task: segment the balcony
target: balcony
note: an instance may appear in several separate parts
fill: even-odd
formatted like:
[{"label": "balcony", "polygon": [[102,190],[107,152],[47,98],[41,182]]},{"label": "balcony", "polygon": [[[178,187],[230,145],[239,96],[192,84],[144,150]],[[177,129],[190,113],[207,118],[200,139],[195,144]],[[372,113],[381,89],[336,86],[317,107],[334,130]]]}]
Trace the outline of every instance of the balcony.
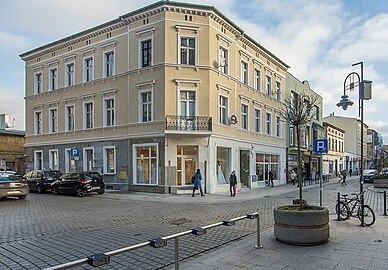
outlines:
[{"label": "balcony", "polygon": [[188,131],[212,131],[212,119],[211,117],[201,116],[183,116],[171,115],[167,115],[166,118],[166,130]]}]

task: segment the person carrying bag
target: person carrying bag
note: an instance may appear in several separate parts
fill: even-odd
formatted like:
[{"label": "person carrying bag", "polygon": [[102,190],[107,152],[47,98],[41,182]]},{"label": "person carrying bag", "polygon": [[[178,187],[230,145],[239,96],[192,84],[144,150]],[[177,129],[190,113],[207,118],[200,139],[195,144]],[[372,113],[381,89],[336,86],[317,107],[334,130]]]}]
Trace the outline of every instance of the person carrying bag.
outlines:
[{"label": "person carrying bag", "polygon": [[229,178],[230,184],[230,197],[234,197],[237,192],[237,178],[235,174],[235,170],[234,172],[233,170]]}]

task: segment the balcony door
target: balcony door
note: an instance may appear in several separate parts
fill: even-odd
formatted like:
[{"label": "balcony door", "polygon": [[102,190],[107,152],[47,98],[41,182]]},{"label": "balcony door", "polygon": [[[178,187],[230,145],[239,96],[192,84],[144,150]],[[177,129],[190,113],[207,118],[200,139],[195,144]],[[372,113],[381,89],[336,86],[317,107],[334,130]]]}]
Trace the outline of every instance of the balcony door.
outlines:
[{"label": "balcony door", "polygon": [[184,90],[180,91],[180,115],[179,126],[180,126],[186,130],[195,130],[196,128],[196,118],[195,120],[196,112],[196,92],[194,91],[187,90]]}]

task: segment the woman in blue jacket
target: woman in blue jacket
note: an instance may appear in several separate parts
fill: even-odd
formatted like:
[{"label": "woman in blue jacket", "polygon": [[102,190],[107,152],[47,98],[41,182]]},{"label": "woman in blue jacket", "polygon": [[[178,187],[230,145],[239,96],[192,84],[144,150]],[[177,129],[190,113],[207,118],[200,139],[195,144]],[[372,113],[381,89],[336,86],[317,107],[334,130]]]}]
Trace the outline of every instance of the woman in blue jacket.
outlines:
[{"label": "woman in blue jacket", "polygon": [[195,197],[194,192],[195,194],[195,190],[199,189],[200,191],[201,196],[204,196],[201,185],[202,176],[201,175],[200,169],[197,169],[197,170],[194,176],[193,175],[194,179],[194,186],[192,194],[192,197]]}]

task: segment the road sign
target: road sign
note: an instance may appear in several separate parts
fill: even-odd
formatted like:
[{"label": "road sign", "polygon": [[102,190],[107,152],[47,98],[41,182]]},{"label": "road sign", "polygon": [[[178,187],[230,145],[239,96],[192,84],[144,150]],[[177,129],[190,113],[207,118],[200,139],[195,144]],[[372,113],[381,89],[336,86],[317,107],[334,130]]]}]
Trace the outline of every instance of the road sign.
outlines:
[{"label": "road sign", "polygon": [[70,153],[71,157],[79,157],[79,149],[77,148],[71,148]]},{"label": "road sign", "polygon": [[319,153],[327,153],[328,151],[328,140],[324,139],[316,139],[318,140],[314,140],[314,152]]}]

